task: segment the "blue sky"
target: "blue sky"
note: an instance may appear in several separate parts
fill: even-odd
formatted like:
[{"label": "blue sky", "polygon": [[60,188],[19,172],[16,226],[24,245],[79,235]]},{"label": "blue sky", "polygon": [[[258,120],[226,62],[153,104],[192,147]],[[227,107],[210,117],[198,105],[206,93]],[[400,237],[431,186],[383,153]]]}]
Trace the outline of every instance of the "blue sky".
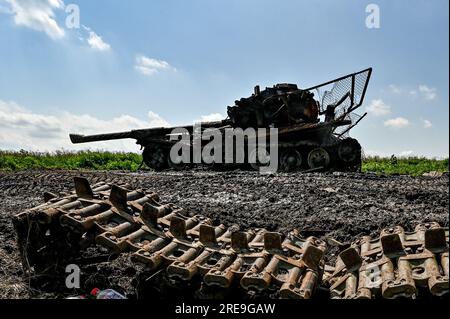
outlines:
[{"label": "blue sky", "polygon": [[[93,133],[159,125],[189,124],[195,120],[218,118],[235,99],[250,95],[255,85],[270,86],[279,82],[291,82],[307,87],[369,67],[374,69],[364,106],[370,113],[351,134],[358,138],[367,154],[445,156],[449,155],[449,21],[447,0],[381,1],[324,0],[320,1],[212,0],[126,1],[114,0],[0,0],[0,148],[7,149],[53,150],[58,148],[77,149],[68,142],[68,132]],[[366,7],[371,2],[380,7],[380,29],[366,28]],[[68,15],[64,9],[75,3],[80,9],[80,29],[69,29],[65,22]],[[139,150],[133,143],[115,142],[87,145],[92,148]]]}]

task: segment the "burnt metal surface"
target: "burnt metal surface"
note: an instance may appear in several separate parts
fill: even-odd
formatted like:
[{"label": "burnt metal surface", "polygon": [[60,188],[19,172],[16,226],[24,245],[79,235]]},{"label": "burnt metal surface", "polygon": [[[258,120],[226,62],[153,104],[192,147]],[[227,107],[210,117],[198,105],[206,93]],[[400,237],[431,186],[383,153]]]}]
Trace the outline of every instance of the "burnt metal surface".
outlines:
[{"label": "burnt metal surface", "polygon": [[407,233],[399,226],[384,230],[378,238],[362,237],[340,253],[335,265],[325,265],[324,257],[327,247],[325,241],[315,237],[302,238],[298,229],[283,234],[258,228],[240,229],[236,226],[229,227],[200,215],[187,216],[182,208],[172,203],[163,203],[157,194],[151,191],[133,190],[126,184],[116,185],[102,182],[92,186],[83,178],[75,178],[75,191],[62,197],[50,196],[46,203],[15,216],[14,223],[26,276],[33,276],[51,273],[59,266],[77,260],[82,252],[90,247],[100,247],[108,252],[108,256],[129,256],[136,268],[143,268],[145,272],[144,282],[162,271],[168,280],[176,285],[200,285],[204,294],[209,291],[229,291],[238,287],[248,295],[281,298],[315,298],[319,287],[330,292],[331,298],[414,298],[426,295],[437,297],[448,295],[448,228],[444,228],[435,223],[418,224],[414,232]]},{"label": "burnt metal surface", "polygon": [[136,190],[127,190],[125,185],[120,186],[100,183],[91,188],[84,178],[75,178],[75,191],[62,198],[54,198],[42,205],[15,216],[14,222],[24,267],[29,276],[53,271],[56,266],[74,259],[82,250],[97,244],[109,250],[111,254],[131,253],[131,261],[144,266],[146,271],[151,273],[163,269],[170,280],[189,281],[200,275],[205,286],[228,289],[236,282],[247,292],[279,291],[279,296],[307,299],[311,298],[322,277],[326,243],[315,237],[304,239],[294,232],[284,235],[262,229],[239,231],[235,226],[213,225],[211,220],[202,216],[185,217],[183,209],[173,204],[160,204],[158,195],[150,191]]},{"label": "burnt metal surface", "polygon": [[366,236],[355,242],[348,248],[340,253],[334,269],[327,274],[327,280],[330,284],[331,296],[337,299],[361,299],[384,298],[388,299],[403,298],[416,298],[422,294],[430,294],[434,296],[448,295],[449,287],[448,241],[449,237],[448,228],[441,227],[438,223],[431,222],[417,225],[414,232],[407,233],[399,226],[382,230],[379,238],[373,238]]},{"label": "burnt metal surface", "polygon": [[[280,170],[285,171],[307,170],[312,169],[354,171],[360,170],[362,153],[360,144],[348,136],[350,130],[360,122],[367,114],[356,114],[363,103],[372,72],[371,67],[359,72],[347,75],[328,82],[305,89],[299,89],[296,84],[279,84],[261,90],[258,85],[251,96],[235,101],[235,105],[227,107],[228,118],[221,121],[201,123],[201,129],[215,129],[222,134],[225,129],[238,128],[268,129],[263,135],[267,140],[269,135],[268,128],[278,128],[278,140],[276,145],[279,151]],[[179,139],[170,140],[174,135],[173,128],[160,128],[162,127],[88,136],[71,133],[70,138],[74,144],[82,143],[130,138],[135,140],[143,149],[143,161],[149,167],[156,170],[171,168],[188,169],[193,165],[176,165],[172,163],[169,156],[171,148]],[[241,168],[255,168],[255,165],[249,165],[250,154],[246,154],[244,163],[224,163],[225,154],[219,154],[223,157],[214,167],[237,166]],[[193,139],[194,125],[178,127],[190,133],[189,149],[193,150]],[[319,150],[329,161],[321,160],[319,164],[314,159]],[[210,140],[201,142],[203,148]],[[246,139],[246,144],[255,142]]]}]

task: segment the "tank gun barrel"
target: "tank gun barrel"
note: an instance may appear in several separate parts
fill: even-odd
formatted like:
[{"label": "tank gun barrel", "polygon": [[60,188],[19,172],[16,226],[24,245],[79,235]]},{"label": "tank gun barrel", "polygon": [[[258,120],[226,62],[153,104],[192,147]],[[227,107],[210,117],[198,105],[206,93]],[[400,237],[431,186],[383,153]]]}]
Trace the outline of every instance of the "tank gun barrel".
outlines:
[{"label": "tank gun barrel", "polygon": [[[123,132],[100,134],[94,135],[90,135],[70,134],[70,139],[73,144],[85,143],[103,141],[125,139],[129,138],[132,139],[136,139],[138,143],[143,145],[146,144],[146,141],[153,138],[161,138],[171,133],[174,128],[182,128],[186,129],[189,133],[193,133],[193,127],[191,124],[190,126],[170,127],[166,128],[164,127],[144,129],[141,129]],[[207,122],[201,123],[202,128],[218,128],[229,125],[229,120],[223,120],[221,121]]]},{"label": "tank gun barrel", "polygon": [[113,140],[129,138],[133,138],[132,130],[128,132],[114,133],[91,135],[70,134],[70,139],[72,143],[76,144],[92,142],[101,141]]},{"label": "tank gun barrel", "polygon": [[150,129],[145,129],[135,130],[123,132],[111,133],[92,135],[88,135],[70,134],[70,138],[72,143],[77,144],[83,143],[103,141],[123,139],[135,139],[139,142],[146,138],[157,136],[162,136],[171,131],[167,128],[152,128]]}]

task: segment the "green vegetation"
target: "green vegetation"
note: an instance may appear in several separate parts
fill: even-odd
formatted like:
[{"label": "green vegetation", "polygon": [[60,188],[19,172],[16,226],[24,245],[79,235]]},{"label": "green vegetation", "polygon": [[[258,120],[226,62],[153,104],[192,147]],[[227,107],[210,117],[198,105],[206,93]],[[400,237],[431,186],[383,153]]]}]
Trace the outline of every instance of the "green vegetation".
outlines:
[{"label": "green vegetation", "polygon": [[[60,151],[53,153],[33,153],[24,151],[16,152],[4,152],[0,151],[0,170],[50,169],[69,169],[104,170],[119,170],[136,171],[139,167],[142,161],[141,155],[130,153],[90,152],[79,152],[73,153]],[[441,172],[448,172],[449,168],[449,158],[440,160],[414,157],[404,158],[391,158],[369,157],[364,160],[362,168],[363,172],[374,172],[380,174],[398,174],[421,175],[425,173],[434,171]]]},{"label": "green vegetation", "polygon": [[108,170],[125,170],[136,171],[142,162],[142,156],[134,153],[89,152],[79,152],[73,153],[60,151],[53,153],[33,153],[24,151],[16,152],[4,152],[0,151],[0,169],[7,170],[42,169],[69,169]]},{"label": "green vegetation", "polygon": [[381,174],[406,174],[415,176],[430,172],[449,172],[449,158],[439,160],[437,159],[430,159],[418,157],[399,158],[393,157],[389,158],[373,157],[369,157],[364,160],[362,167],[362,172],[373,172]]}]

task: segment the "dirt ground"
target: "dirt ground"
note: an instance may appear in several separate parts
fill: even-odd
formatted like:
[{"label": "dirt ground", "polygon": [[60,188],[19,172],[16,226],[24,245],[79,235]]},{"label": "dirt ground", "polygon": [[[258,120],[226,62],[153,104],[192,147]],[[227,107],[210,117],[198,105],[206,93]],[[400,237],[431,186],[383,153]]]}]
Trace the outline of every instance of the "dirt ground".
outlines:
[{"label": "dirt ground", "polygon": [[[383,228],[399,224],[410,231],[419,222],[435,221],[446,227],[449,222],[449,174],[439,177],[380,176],[369,174],[343,173],[300,173],[263,176],[253,172],[232,171],[228,172],[215,172],[198,170],[193,172],[135,173],[117,172],[37,171],[11,172],[0,172],[0,298],[46,298],[61,297],[64,293],[54,293],[50,287],[35,287],[24,280],[11,221],[13,215],[43,202],[42,196],[45,191],[56,193],[72,190],[72,177],[84,176],[93,183],[101,181],[116,182],[125,182],[136,188],[156,190],[163,202],[172,202],[183,207],[191,214],[202,214],[227,225],[238,224],[241,228],[252,227],[263,227],[269,230],[285,232],[295,228],[320,237],[329,236],[343,242],[348,242],[362,235],[375,235]],[[111,263],[87,266],[83,270],[92,286],[109,285],[128,293],[132,288],[131,278],[135,272],[125,255]],[[332,261],[334,252],[330,250],[326,258]]]}]

